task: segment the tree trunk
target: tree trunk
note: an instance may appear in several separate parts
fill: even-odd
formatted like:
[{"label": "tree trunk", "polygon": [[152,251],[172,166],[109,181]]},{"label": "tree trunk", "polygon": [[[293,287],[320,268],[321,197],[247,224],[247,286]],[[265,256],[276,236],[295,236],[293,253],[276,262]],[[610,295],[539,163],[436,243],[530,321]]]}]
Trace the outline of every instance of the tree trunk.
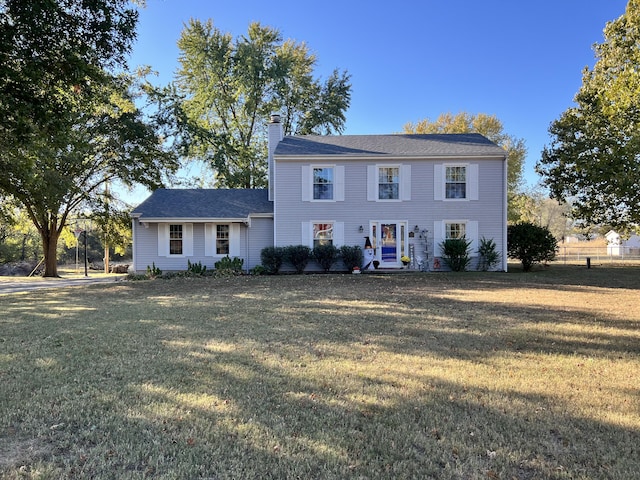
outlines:
[{"label": "tree trunk", "polygon": [[57,268],[57,245],[58,237],[57,228],[50,226],[47,230],[40,231],[42,239],[44,255],[44,262],[45,266],[44,277],[58,277]]}]

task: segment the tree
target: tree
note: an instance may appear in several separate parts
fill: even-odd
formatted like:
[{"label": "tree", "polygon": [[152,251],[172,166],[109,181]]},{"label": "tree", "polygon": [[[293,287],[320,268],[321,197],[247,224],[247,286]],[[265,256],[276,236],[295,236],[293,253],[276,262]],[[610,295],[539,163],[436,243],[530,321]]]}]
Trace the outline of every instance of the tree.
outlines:
[{"label": "tree", "polygon": [[509,225],[507,233],[507,248],[509,257],[520,260],[525,272],[530,271],[533,265],[541,262],[552,261],[555,257],[557,246],[557,241],[547,228],[525,222],[516,224]]},{"label": "tree", "polygon": [[604,42],[595,46],[596,63],[592,69],[584,68],[582,85],[574,99],[576,105],[566,110],[549,128],[552,140],[550,146],[544,148],[536,169],[549,189],[551,198],[568,201],[572,206],[572,217],[586,225],[607,224],[623,230],[640,223],[640,104],[640,77],[637,72],[640,60],[640,0],[630,0],[625,13],[616,20],[608,23],[604,31]]},{"label": "tree", "polygon": [[250,24],[247,35],[233,40],[232,36],[214,27],[211,21],[191,20],[183,31],[178,42],[180,67],[175,82],[167,87],[155,90],[160,116],[166,124],[174,129],[173,136],[185,155],[191,158],[203,160],[213,167],[217,187],[257,188],[266,186],[266,120],[273,111],[282,113],[285,134],[321,134],[340,133],[344,130],[345,113],[350,103],[351,87],[348,73],[335,70],[324,83],[312,77],[316,59],[305,44],[283,39],[278,30],[255,23]]},{"label": "tree", "polygon": [[130,7],[129,0],[29,0],[0,0],[0,118],[0,152],[24,144],[46,132],[53,137],[59,127],[66,128],[59,118],[73,106],[72,91],[88,90],[103,83],[108,76],[105,71],[123,65],[134,38],[138,12]]},{"label": "tree", "polygon": [[45,257],[45,276],[57,276],[56,250],[57,241],[71,212],[96,200],[101,184],[116,177],[126,184],[140,182],[152,188],[160,185],[163,167],[170,171],[175,168],[175,162],[160,146],[156,132],[133,103],[132,78],[123,74],[116,76],[115,69],[126,67],[125,59],[131,48],[138,15],[127,0],[36,0],[28,2],[21,0],[0,0],[0,113],[4,119],[0,126],[0,194],[17,202],[26,212],[40,233]]},{"label": "tree", "polygon": [[112,78],[110,84],[86,92],[78,91],[72,108],[60,114],[55,137],[48,132],[33,134],[30,142],[22,147],[5,151],[0,158],[0,164],[3,174],[0,178],[0,191],[12,196],[25,210],[41,236],[45,260],[45,276],[57,276],[56,252],[58,239],[71,213],[81,208],[90,208],[101,201],[102,187],[106,182],[116,179],[126,185],[140,183],[152,189],[162,186],[163,172],[177,169],[175,158],[165,151],[153,125],[147,122],[142,112],[134,103],[133,79],[125,74]]},{"label": "tree", "polygon": [[509,206],[508,219],[513,221],[518,213],[513,204],[512,200],[519,190],[522,183],[523,168],[527,150],[524,140],[505,133],[502,122],[494,115],[482,114],[469,114],[465,112],[461,112],[455,115],[448,113],[442,114],[434,121],[423,119],[414,124],[410,122],[403,127],[405,133],[416,134],[459,133],[480,133],[507,151],[508,155],[507,184]]},{"label": "tree", "polygon": [[549,198],[548,193],[540,186],[536,186],[522,191],[514,197],[513,202],[516,210],[520,212],[516,222],[526,222],[547,228],[558,239],[564,238],[573,231],[573,221],[569,218],[571,208],[568,203]]}]

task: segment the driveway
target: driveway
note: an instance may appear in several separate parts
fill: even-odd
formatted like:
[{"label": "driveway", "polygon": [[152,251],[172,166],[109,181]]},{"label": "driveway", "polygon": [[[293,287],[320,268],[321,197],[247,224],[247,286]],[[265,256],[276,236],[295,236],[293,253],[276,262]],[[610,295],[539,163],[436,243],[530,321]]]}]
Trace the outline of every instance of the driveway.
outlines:
[{"label": "driveway", "polygon": [[46,289],[74,287],[103,283],[112,283],[123,280],[127,274],[112,274],[106,275],[105,274],[93,276],[76,276],[69,278],[54,278],[32,277],[28,278],[22,277],[0,277],[0,295],[4,295],[16,293],[28,292],[39,289]]}]

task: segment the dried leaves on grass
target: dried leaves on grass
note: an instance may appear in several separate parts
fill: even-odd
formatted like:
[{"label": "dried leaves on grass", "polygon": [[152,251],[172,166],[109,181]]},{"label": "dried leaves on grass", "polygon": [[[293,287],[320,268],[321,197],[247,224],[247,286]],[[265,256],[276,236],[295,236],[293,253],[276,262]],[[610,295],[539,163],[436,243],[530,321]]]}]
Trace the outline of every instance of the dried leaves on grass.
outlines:
[{"label": "dried leaves on grass", "polygon": [[638,472],[640,435],[639,398],[640,307],[637,300],[640,281],[637,268],[587,270],[575,267],[554,267],[546,272],[497,274],[329,275],[156,280],[0,298],[2,312],[0,340],[0,476],[11,478],[419,478],[516,478],[630,478]]}]

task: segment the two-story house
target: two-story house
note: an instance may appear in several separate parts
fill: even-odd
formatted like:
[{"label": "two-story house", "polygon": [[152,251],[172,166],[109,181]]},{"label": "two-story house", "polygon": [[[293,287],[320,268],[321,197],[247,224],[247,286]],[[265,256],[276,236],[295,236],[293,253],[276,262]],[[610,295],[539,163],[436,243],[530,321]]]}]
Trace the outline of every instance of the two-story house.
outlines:
[{"label": "two-story house", "polygon": [[299,136],[283,136],[279,116],[273,115],[269,124],[269,188],[265,190],[164,189],[156,191],[133,211],[133,269],[140,273],[153,264],[164,270],[186,270],[187,260],[210,266],[226,255],[243,258],[246,269],[260,264],[260,251],[267,246],[307,245],[312,248],[320,243],[364,246],[368,237],[381,268],[402,268],[401,256],[411,257],[412,267],[430,270],[442,268],[440,245],[444,239],[464,237],[471,241],[471,255],[475,258],[479,240],[483,238],[494,240],[502,259],[498,269],[506,271],[507,159],[506,151],[479,134]]}]

